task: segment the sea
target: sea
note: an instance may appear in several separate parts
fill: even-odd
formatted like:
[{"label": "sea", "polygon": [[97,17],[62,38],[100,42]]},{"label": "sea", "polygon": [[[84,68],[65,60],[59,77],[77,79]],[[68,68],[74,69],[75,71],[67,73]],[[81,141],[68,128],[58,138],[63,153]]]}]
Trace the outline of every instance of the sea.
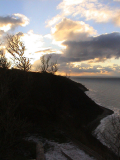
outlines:
[{"label": "sea", "polygon": [[102,106],[110,109],[114,111],[115,112],[119,112],[120,110],[120,78],[92,78],[76,77],[71,77],[72,80],[80,83],[84,85],[89,91],[86,91],[86,94],[93,100],[98,104]]},{"label": "sea", "polygon": [[92,134],[98,139],[105,145],[112,150],[115,154],[120,156],[120,147],[119,149],[120,143],[120,102],[120,78],[97,78],[71,77],[72,80],[80,83],[84,85],[90,91],[86,91],[86,95],[87,95],[98,104],[114,111],[114,114],[108,116],[102,119],[100,123],[97,127],[93,132]]}]

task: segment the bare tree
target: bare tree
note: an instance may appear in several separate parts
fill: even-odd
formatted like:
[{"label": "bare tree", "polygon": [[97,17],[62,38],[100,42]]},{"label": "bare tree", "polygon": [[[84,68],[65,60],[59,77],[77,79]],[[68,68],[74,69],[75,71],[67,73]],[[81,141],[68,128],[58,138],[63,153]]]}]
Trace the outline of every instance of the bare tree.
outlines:
[{"label": "bare tree", "polygon": [[48,72],[49,68],[49,62],[51,58],[51,55],[49,55],[46,59],[44,54],[40,59],[41,63],[40,68],[41,68],[41,72]]},{"label": "bare tree", "polygon": [[0,56],[0,67],[6,69],[8,69],[11,65],[11,63],[7,61],[7,58],[5,56],[1,55]]},{"label": "bare tree", "polygon": [[58,67],[57,62],[51,62],[50,67],[50,72],[54,74],[54,73],[58,71]]},{"label": "bare tree", "polygon": [[55,62],[50,62],[50,61],[52,57],[52,55],[45,55],[47,56],[43,55],[40,59],[41,65],[37,66],[37,70],[38,70],[43,73],[44,72],[52,73],[53,74],[58,71],[58,68],[57,61]]},{"label": "bare tree", "polygon": [[[11,63],[7,61],[7,58],[5,57],[3,49],[1,49],[0,52],[0,68],[8,69],[10,67]],[[1,46],[2,44],[3,43],[0,44]]]},{"label": "bare tree", "polygon": [[109,148],[118,156],[118,160],[120,160],[120,116],[118,115],[112,115],[112,117],[111,115],[107,121],[108,122],[103,125],[105,125],[102,130],[101,128],[100,128],[95,131],[97,135],[98,139],[100,139],[101,142]]},{"label": "bare tree", "polygon": [[24,56],[26,48],[25,47],[24,43],[21,41],[19,36],[17,35],[8,35],[7,38],[7,46],[6,48],[9,53],[14,57],[14,62],[17,68],[18,68],[22,70],[26,71],[30,70],[31,66],[30,59]]}]

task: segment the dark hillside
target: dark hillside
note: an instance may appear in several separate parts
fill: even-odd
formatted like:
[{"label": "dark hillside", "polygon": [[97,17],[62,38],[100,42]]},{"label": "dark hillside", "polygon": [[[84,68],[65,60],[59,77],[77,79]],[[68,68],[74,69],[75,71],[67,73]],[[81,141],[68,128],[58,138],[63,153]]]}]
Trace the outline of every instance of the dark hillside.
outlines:
[{"label": "dark hillside", "polygon": [[[39,111],[39,107],[46,111],[49,115],[52,118],[56,120],[63,117],[66,117],[66,120],[70,120],[73,123],[78,123],[75,125],[87,125],[89,122],[94,120],[98,115],[102,114],[103,110],[93,101],[88,97],[86,95],[80,88],[81,87],[87,90],[85,87],[78,83],[74,82],[71,80],[65,77],[60,76],[56,76],[52,74],[44,73],[37,73],[29,72],[27,73],[22,71],[16,70],[9,70],[5,72],[8,80],[12,81],[8,84],[9,86],[9,91],[8,95],[9,95],[11,99],[18,99],[18,105],[20,106],[17,108],[23,111],[30,112],[29,109],[38,109]],[[33,112],[31,112],[33,117],[34,116],[38,119],[40,118],[39,114],[34,115],[33,116]],[[36,119],[30,119],[34,121]]]},{"label": "dark hillside", "polygon": [[[43,132],[45,136],[50,136],[51,132],[47,130],[54,128],[58,130],[63,130],[67,135],[80,141],[84,144],[90,147],[98,152],[105,152],[104,147],[95,138],[91,136],[91,134],[87,132],[87,125],[94,120],[100,115],[104,112],[104,109],[93,101],[84,93],[87,89],[81,84],[75,82],[65,77],[59,76],[54,75],[49,73],[44,73],[26,72],[14,69],[12,70],[8,70],[0,69],[0,109],[1,113],[0,116],[5,115],[4,118],[8,117],[9,121],[13,124],[13,130],[6,136],[9,138],[13,135],[12,139],[16,141],[10,146],[14,147],[15,143],[16,145],[22,136],[23,137],[30,132],[37,132],[37,127]],[[8,121],[0,122],[4,126],[0,131],[1,136],[7,133],[4,129],[4,127]],[[12,134],[16,128],[19,123],[21,124],[18,127],[17,134]],[[27,122],[21,126],[21,125],[23,121]],[[6,146],[3,146],[4,151],[6,148]],[[112,111],[109,111],[109,114],[112,114]],[[16,122],[15,124],[12,122]]]}]

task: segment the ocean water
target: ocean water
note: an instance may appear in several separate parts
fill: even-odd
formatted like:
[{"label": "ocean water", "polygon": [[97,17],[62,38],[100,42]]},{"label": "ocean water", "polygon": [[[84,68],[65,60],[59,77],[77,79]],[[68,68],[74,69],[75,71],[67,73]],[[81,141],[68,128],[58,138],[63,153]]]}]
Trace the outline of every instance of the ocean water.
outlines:
[{"label": "ocean water", "polygon": [[90,90],[86,92],[87,95],[97,103],[104,107],[108,108],[114,111],[114,114],[108,116],[102,119],[100,125],[93,131],[93,135],[102,143],[112,150],[115,154],[120,156],[120,147],[119,149],[120,143],[120,102],[120,78],[85,78],[75,77],[71,77],[71,79],[82,84]]},{"label": "ocean water", "polygon": [[71,79],[82,84],[90,90],[85,93],[98,104],[102,105],[104,107],[114,110],[116,112],[120,111],[120,78],[85,78],[75,77],[71,77]]}]

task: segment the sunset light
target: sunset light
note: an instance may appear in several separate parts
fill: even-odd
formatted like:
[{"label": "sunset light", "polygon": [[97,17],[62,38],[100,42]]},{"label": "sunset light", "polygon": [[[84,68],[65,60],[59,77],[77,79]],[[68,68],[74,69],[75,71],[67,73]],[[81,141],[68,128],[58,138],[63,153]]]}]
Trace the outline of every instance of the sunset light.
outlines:
[{"label": "sunset light", "polygon": [[[60,1],[52,0],[51,1],[45,0],[46,1],[36,0],[16,1],[16,7],[12,7],[12,3],[14,0],[10,1],[6,0],[1,2],[3,6],[8,2],[9,9],[5,8],[1,8],[0,25],[0,39],[2,44],[6,45],[5,37],[10,34],[11,36],[16,34],[20,36],[25,45],[25,56],[31,58],[32,64],[36,64],[36,63],[43,54],[52,54],[53,59],[57,59],[60,68],[60,72],[69,72],[70,69],[72,74],[78,75],[81,74],[85,75],[97,74],[99,77],[99,74],[114,75],[114,71],[116,76],[120,76],[119,67],[120,69],[120,64],[119,60],[120,54],[120,14],[119,16],[120,1],[116,1],[112,0],[110,1],[106,0],[105,2],[101,0],[58,0]],[[84,63],[86,65],[84,68],[80,65]],[[74,63],[74,69],[70,66]],[[6,56],[9,57],[7,53],[6,51]],[[45,11],[43,15],[43,10]]]}]

